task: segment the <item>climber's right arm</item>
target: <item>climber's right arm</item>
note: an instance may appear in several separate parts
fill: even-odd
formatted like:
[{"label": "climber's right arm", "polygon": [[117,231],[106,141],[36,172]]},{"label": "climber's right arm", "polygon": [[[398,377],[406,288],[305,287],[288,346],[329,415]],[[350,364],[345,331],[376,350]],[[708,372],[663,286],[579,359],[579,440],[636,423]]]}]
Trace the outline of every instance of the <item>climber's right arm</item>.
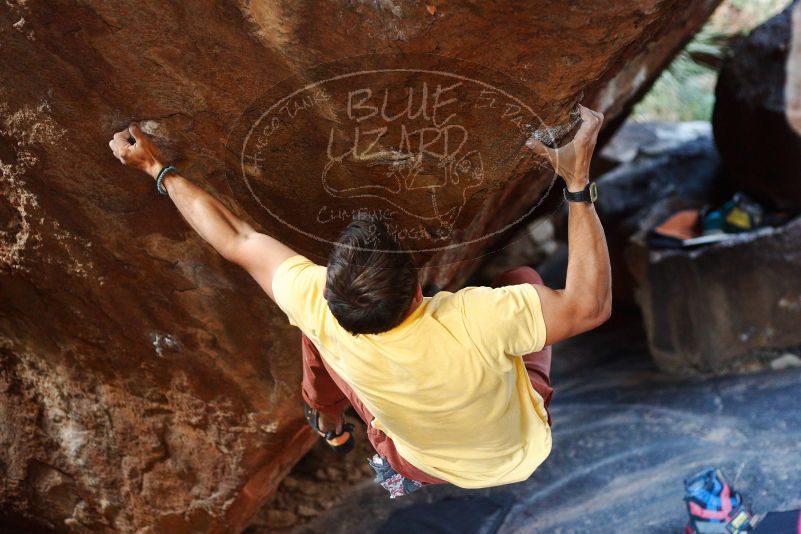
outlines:
[{"label": "climber's right arm", "polygon": [[238,217],[229,210],[217,199],[192,182],[177,174],[168,174],[163,181],[163,185],[172,200],[184,218],[196,232],[226,259],[242,267],[250,274],[269,296],[273,299],[272,288],[273,274],[281,263],[297,253],[271,236],[255,231],[249,224]]},{"label": "climber's right arm", "polygon": [[[234,214],[220,201],[195,184],[176,173],[169,173],[161,183],[186,221],[197,233],[226,259],[244,268],[257,282],[272,299],[272,275],[283,261],[298,253],[274,238],[256,231],[247,223]],[[124,164],[146,172],[155,179],[163,166],[157,150],[137,125],[132,124],[129,128],[117,133],[109,144],[115,156]],[[129,136],[134,137],[135,143],[129,143]]]}]

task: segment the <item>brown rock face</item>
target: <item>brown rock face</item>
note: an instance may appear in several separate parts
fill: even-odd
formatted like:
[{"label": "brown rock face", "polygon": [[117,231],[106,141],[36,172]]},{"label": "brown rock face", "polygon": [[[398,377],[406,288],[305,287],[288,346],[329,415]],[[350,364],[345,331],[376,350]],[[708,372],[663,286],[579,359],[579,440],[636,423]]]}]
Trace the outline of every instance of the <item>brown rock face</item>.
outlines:
[{"label": "brown rock face", "polygon": [[[458,282],[469,273],[470,263],[492,244],[491,234],[515,220],[541,197],[551,180],[520,147],[533,130],[562,136],[571,123],[569,113],[584,92],[584,102],[605,112],[612,125],[643,92],[676,50],[700,26],[718,1],[515,2],[6,2],[0,11],[0,524],[63,531],[238,532],[291,465],[305,452],[313,436],[304,427],[299,393],[298,333],[241,271],[227,264],[193,234],[167,199],[158,196],[148,179],[120,166],[106,146],[111,133],[138,119],[177,156],[181,168],[249,219],[320,260],[330,236],[353,215],[354,208],[383,213],[408,232],[420,226],[420,259],[430,259],[427,278],[439,283]],[[461,87],[453,121],[409,118],[407,133],[418,132],[416,152],[398,141],[372,145],[382,156],[376,159],[352,157],[336,170],[328,189],[321,182],[325,149],[332,130],[338,143],[353,142],[358,118],[344,100],[351,90],[441,86],[435,66],[471,80]],[[407,75],[329,87],[319,101],[297,100],[301,114],[272,138],[268,129],[255,138],[268,167],[254,161],[242,176],[242,153],[225,152],[276,82],[319,83],[317,64],[365,54],[429,54],[462,58],[482,67],[467,67],[455,61],[408,66]],[[418,148],[422,129],[443,145],[447,126],[469,125],[471,151]],[[340,196],[352,181],[372,192],[387,185],[369,172],[371,162],[382,165],[380,178],[404,187],[401,198]],[[282,208],[312,238],[253,205]],[[333,221],[324,231],[303,221],[315,221],[322,206],[333,208]],[[506,115],[488,101],[507,104],[516,98],[531,108]],[[479,110],[480,85],[498,98],[482,100],[499,115]],[[370,117],[361,133],[382,126]],[[403,92],[388,99],[394,107],[404,101]],[[253,192],[242,179],[253,177]]]}]

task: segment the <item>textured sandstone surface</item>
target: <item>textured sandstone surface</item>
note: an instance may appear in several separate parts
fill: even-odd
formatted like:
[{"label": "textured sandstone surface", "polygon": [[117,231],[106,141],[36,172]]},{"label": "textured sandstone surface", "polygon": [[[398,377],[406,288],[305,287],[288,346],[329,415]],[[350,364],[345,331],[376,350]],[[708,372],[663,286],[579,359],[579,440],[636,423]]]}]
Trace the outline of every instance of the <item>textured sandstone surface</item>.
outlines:
[{"label": "textured sandstone surface", "polygon": [[[326,243],[303,243],[295,232],[247,206],[225,174],[226,137],[244,110],[274,84],[323,62],[363,54],[413,52],[459,57],[500,71],[529,90],[538,115],[550,125],[565,125],[577,100],[601,109],[613,125],[714,8],[716,0],[687,3],[679,0],[535,2],[326,2],[96,2],[9,0],[0,10],[0,417],[0,523],[29,531],[35,526],[61,531],[226,532],[239,530],[313,438],[303,426],[299,389],[298,335],[254,284],[196,237],[167,200],[156,195],[152,183],[114,161],[106,145],[110,135],[133,119],[143,121],[177,157],[186,173],[261,226],[320,259]],[[540,197],[551,179],[514,147],[494,145],[487,155],[508,164],[469,194],[448,238],[457,241],[507,225]],[[257,185],[277,203],[306,200],[310,218],[325,200],[315,161],[293,163],[293,174],[268,175]],[[440,253],[426,275],[441,284],[465,279],[471,264],[451,262],[476,256],[491,245],[485,241]],[[489,122],[475,132],[484,140],[497,134]],[[334,125],[343,112],[332,103],[325,111]],[[387,209],[381,199],[367,199],[369,209]]]}]

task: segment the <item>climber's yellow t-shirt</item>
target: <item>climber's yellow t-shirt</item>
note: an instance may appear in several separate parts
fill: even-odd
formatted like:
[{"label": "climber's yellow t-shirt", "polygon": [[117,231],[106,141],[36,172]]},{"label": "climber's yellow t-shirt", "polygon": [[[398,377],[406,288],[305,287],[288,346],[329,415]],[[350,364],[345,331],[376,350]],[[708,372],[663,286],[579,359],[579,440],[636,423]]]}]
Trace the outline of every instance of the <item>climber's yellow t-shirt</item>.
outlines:
[{"label": "climber's yellow t-shirt", "polygon": [[397,327],[384,333],[353,336],[339,325],[323,297],[327,269],[299,255],[285,260],[274,275],[273,290],[277,304],[316,346],[325,362],[350,386],[374,416],[373,426],[388,434],[403,458],[423,472],[465,488],[487,487],[526,480],[551,451],[551,434],[542,397],[532,388],[520,356],[543,348],[547,336],[538,293],[530,283],[498,288],[469,287],[454,293],[440,292],[427,299]]}]

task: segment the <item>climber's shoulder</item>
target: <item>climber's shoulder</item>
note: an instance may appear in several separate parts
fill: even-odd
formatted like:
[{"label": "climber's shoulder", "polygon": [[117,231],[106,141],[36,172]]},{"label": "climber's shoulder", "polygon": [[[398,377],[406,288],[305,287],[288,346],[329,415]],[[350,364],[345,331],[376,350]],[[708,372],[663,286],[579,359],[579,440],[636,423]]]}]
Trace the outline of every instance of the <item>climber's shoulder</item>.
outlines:
[{"label": "climber's shoulder", "polygon": [[324,292],[326,272],[326,268],[313,262],[304,256],[296,253],[282,262],[275,271],[272,282],[273,297],[275,301],[289,319],[291,324],[301,327],[305,324],[319,320],[322,309],[325,305]]}]

